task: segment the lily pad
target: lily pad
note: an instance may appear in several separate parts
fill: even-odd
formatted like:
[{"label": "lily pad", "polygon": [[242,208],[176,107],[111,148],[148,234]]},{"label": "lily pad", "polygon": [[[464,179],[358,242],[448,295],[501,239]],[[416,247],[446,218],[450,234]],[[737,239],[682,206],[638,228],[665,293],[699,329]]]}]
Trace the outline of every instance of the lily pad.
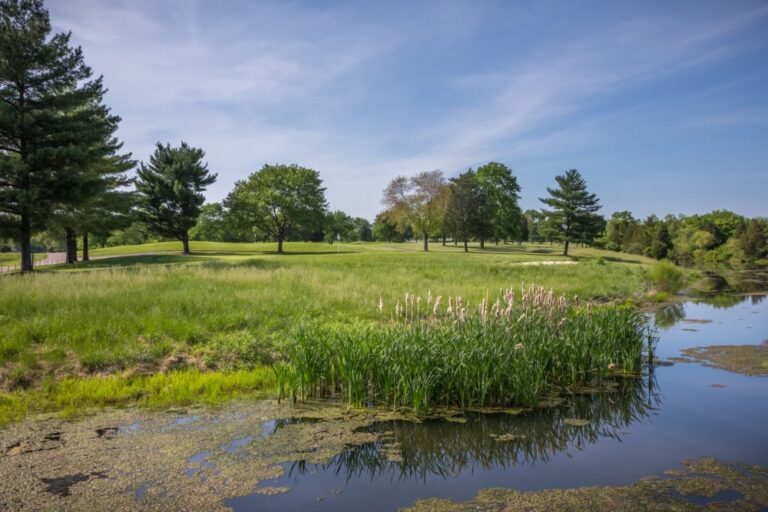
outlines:
[{"label": "lily pad", "polygon": [[565,424],[578,427],[582,427],[590,424],[591,422],[589,420],[574,418],[568,418],[564,420],[563,420]]}]

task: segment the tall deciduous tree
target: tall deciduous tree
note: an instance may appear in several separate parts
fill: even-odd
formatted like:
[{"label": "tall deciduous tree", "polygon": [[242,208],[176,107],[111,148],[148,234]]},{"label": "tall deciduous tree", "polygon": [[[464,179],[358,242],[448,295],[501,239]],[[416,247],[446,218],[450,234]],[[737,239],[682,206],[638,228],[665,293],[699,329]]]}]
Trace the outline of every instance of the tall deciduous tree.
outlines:
[{"label": "tall deciduous tree", "polygon": [[87,200],[99,187],[98,175],[92,172],[93,163],[106,156],[104,142],[116,131],[119,120],[102,103],[104,91],[101,77],[93,79],[91,69],[85,64],[81,49],[70,47],[70,34],[51,34],[49,16],[41,0],[1,0],[0,5],[0,209],[4,224],[11,224],[22,250],[22,272],[32,271],[31,237],[34,232],[45,229],[53,213],[59,208],[75,206]]},{"label": "tall deciduous tree", "polygon": [[444,174],[439,170],[420,173],[412,177],[398,176],[390,183],[384,191],[382,202],[387,208],[389,213],[402,230],[409,224],[419,234],[423,236],[423,251],[428,251],[429,236],[433,235],[441,222],[447,207],[448,190]]},{"label": "tall deciduous tree", "polygon": [[484,210],[480,210],[488,216],[487,224],[490,228],[488,233],[477,233],[482,249],[488,235],[492,236],[497,240],[521,240],[521,226],[523,222],[523,216],[518,203],[521,189],[510,168],[503,164],[495,162],[491,162],[478,168],[476,172],[477,180],[483,190],[486,203]]},{"label": "tall deciduous tree", "polygon": [[567,256],[570,242],[591,239],[602,229],[602,223],[598,221],[595,212],[601,208],[597,195],[588,192],[586,182],[577,170],[571,169],[564,174],[556,177],[557,188],[547,188],[550,197],[539,199],[551,209],[544,212],[547,218],[547,226],[552,233],[556,233],[559,239],[564,242],[564,250],[563,254]]},{"label": "tall deciduous tree", "polygon": [[455,240],[463,241],[465,252],[469,252],[468,245],[469,239],[489,232],[491,226],[489,218],[484,209],[487,204],[487,199],[474,171],[470,169],[451,180],[451,194],[446,216],[446,221],[454,235]]},{"label": "tall deciduous tree", "polygon": [[139,214],[141,219],[157,234],[182,240],[184,253],[189,255],[189,231],[196,223],[205,199],[203,193],[207,187],[215,182],[217,175],[209,172],[206,164],[202,162],[204,151],[182,142],[179,147],[172,147],[168,144],[164,145],[158,142],[148,165],[142,164],[137,173],[136,187],[139,194]]},{"label": "tall deciduous tree", "polygon": [[283,253],[283,243],[291,229],[300,226],[315,226],[322,222],[327,206],[324,187],[317,171],[299,166],[295,165],[266,165],[260,170],[250,175],[248,179],[236,182],[234,189],[226,199],[224,203],[232,215],[236,216],[243,222],[250,223],[268,234],[278,242],[278,253]]}]

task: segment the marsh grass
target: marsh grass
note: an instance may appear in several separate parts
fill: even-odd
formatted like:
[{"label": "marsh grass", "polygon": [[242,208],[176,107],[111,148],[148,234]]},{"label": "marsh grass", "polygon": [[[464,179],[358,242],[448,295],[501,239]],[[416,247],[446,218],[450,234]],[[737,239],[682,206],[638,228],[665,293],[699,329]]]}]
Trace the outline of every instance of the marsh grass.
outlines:
[{"label": "marsh grass", "polygon": [[108,406],[137,405],[141,407],[156,408],[203,403],[211,405],[256,392],[274,388],[275,383],[273,373],[268,367],[259,367],[248,371],[218,372],[202,373],[196,370],[176,371],[145,376],[125,377],[114,375],[104,377],[70,378],[59,381],[49,380],[39,389],[0,394],[0,428],[13,421],[19,421],[29,414],[55,412],[67,417],[75,416],[89,410]]},{"label": "marsh grass", "polygon": [[[462,298],[422,297],[407,294],[402,302],[397,302],[388,324],[341,324],[311,323],[301,327],[283,348],[285,360],[273,366],[280,397],[302,398],[339,395],[352,405],[383,404],[393,407],[405,406],[423,412],[436,405],[466,407],[485,406],[532,405],[553,386],[566,387],[597,382],[618,370],[628,373],[640,372],[643,362],[643,348],[653,349],[654,338],[642,314],[628,306],[594,306],[567,299],[541,287],[523,289],[517,299],[513,290],[503,290],[492,305],[486,297],[471,309]],[[381,298],[379,305],[380,314],[384,315],[384,302]]]},{"label": "marsh grass", "polygon": [[[267,353],[274,342],[286,338],[294,326],[311,318],[324,324],[382,321],[376,309],[377,289],[388,304],[394,304],[404,289],[430,289],[441,294],[458,293],[477,304],[494,283],[536,282],[561,292],[601,300],[622,299],[644,290],[642,265],[621,263],[564,265],[543,267],[512,265],[517,261],[555,257],[548,253],[533,253],[538,249],[511,247],[467,254],[440,247],[429,253],[407,252],[412,244],[389,246],[385,244],[349,245],[350,253],[334,254],[327,244],[290,244],[286,248],[302,253],[279,257],[245,250],[269,249],[270,244],[244,244],[238,255],[135,256],[64,267],[47,267],[31,276],[0,276],[0,377],[16,371],[20,376],[71,375],[117,372],[138,365],[155,365],[171,353],[189,353],[211,363],[212,370],[270,361],[249,359],[253,353]],[[248,336],[261,350],[228,339]],[[227,245],[193,245],[193,251],[216,248],[236,249]],[[555,252],[557,248],[544,247],[539,250]]]}]

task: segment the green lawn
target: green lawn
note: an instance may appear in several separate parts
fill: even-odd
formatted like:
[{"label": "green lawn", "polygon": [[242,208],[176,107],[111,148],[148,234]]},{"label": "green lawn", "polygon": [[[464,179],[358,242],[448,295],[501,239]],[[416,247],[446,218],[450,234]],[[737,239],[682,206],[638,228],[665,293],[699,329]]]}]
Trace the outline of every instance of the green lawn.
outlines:
[{"label": "green lawn", "polygon": [[[20,253],[12,252],[5,253],[0,253],[0,266],[21,265],[21,257]],[[43,260],[47,257],[47,253],[34,253],[34,261],[39,261]]]},{"label": "green lawn", "polygon": [[286,255],[276,255],[276,244],[237,244],[192,242],[193,255],[181,256],[179,242],[93,250],[93,256],[116,256],[85,263],[44,267],[32,276],[0,275],[0,386],[38,385],[48,376],[62,377],[120,373],[129,370],[156,371],[172,357],[181,356],[189,365],[225,371],[253,368],[271,360],[274,344],[307,320],[340,322],[381,321],[377,306],[380,296],[389,309],[408,292],[425,295],[462,295],[472,308],[487,294],[495,295],[499,289],[535,283],[571,295],[602,300],[621,299],[642,293],[646,287],[643,270],[650,260],[638,256],[574,247],[572,259],[578,264],[527,266],[522,262],[569,259],[561,257],[559,246],[541,245],[472,247],[472,252],[464,254],[461,247],[433,245],[430,253],[421,253],[419,244],[366,244],[286,243]]}]

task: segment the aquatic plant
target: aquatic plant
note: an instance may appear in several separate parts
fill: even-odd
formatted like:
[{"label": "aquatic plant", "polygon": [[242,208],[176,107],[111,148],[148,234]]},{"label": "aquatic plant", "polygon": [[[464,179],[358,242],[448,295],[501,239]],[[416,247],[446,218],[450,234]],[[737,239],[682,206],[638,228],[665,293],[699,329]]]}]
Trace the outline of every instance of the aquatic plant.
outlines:
[{"label": "aquatic plant", "polygon": [[[629,306],[597,306],[553,294],[552,290],[531,286],[516,294],[514,290],[504,288],[493,303],[486,297],[473,308],[461,297],[422,297],[407,293],[402,301],[395,304],[394,312],[385,324],[358,323],[346,324],[311,323],[301,326],[282,348],[285,361],[274,368],[280,397],[301,398],[338,395],[351,404],[385,404],[393,407],[406,406],[421,412],[435,405],[466,407],[534,404],[552,386],[568,387],[593,382],[618,371],[637,372],[641,369],[643,348],[652,349],[654,338],[643,315]],[[378,309],[385,315],[381,299]]]}]

